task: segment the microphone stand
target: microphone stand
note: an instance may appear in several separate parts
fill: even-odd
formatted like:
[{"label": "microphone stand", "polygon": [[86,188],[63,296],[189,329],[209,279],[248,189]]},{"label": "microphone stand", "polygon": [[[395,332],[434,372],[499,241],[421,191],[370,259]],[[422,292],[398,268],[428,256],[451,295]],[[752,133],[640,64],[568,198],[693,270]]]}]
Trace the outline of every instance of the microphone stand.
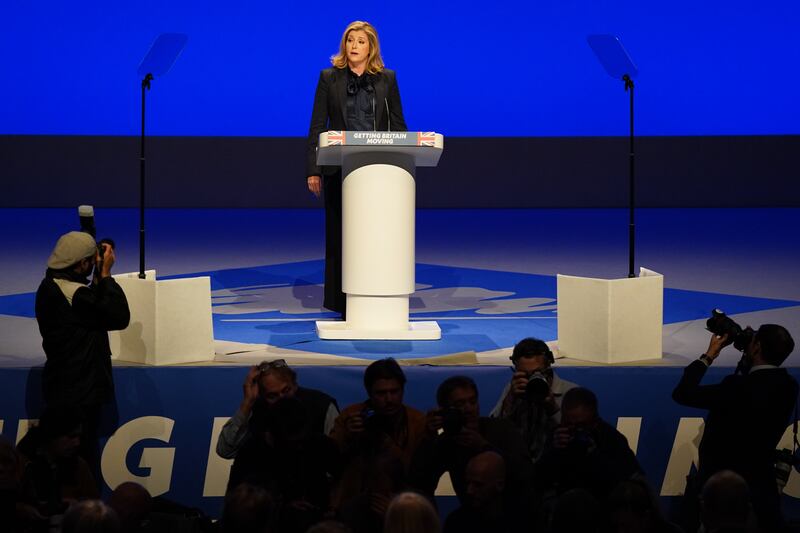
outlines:
[{"label": "microphone stand", "polygon": [[140,254],[139,263],[139,279],[145,279],[145,180],[145,113],[146,93],[151,87],[150,83],[153,79],[152,73],[147,73],[141,83],[141,127],[140,150],[140,209],[139,250]]},{"label": "microphone stand", "polygon": [[630,130],[629,153],[629,269],[628,278],[635,278],[634,267],[635,235],[635,194],[634,163],[635,159],[634,142],[634,83],[628,74],[624,74],[623,78],[625,90],[630,96]]}]

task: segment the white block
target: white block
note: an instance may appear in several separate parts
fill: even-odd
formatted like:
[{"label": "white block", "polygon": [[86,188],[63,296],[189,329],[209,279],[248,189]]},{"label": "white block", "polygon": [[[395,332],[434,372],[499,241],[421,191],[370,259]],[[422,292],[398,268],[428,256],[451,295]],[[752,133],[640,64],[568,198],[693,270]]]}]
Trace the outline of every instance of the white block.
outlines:
[{"label": "white block", "polygon": [[138,279],[138,273],[126,273],[113,276],[126,294],[131,312],[131,320],[127,329],[116,332],[110,332],[109,337],[113,359],[151,365],[164,365],[214,360],[213,328],[211,310],[210,277],[200,277],[169,280],[157,280],[155,271],[146,271],[146,279]]},{"label": "white block", "polygon": [[617,363],[658,359],[662,357],[663,303],[663,275],[641,268],[639,277],[609,280],[561,275],[557,275],[558,329],[558,355],[570,358],[602,363]]},{"label": "white block", "polygon": [[371,328],[365,329],[355,328],[347,322],[337,321],[316,321],[317,333],[320,339],[335,340],[359,339],[364,340],[439,340],[441,336],[441,330],[436,321],[416,321],[410,322],[402,329],[391,329],[383,330]]}]

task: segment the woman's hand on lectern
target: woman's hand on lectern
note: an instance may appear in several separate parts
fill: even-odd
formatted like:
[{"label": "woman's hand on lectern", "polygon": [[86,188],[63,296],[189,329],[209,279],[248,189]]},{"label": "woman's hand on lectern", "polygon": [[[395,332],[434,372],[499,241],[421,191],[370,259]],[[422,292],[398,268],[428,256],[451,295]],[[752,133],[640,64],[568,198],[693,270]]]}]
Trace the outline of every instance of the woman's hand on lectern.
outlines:
[{"label": "woman's hand on lectern", "polygon": [[317,197],[319,198],[321,194],[321,176],[309,176],[307,179],[308,187],[309,191],[313,193]]}]

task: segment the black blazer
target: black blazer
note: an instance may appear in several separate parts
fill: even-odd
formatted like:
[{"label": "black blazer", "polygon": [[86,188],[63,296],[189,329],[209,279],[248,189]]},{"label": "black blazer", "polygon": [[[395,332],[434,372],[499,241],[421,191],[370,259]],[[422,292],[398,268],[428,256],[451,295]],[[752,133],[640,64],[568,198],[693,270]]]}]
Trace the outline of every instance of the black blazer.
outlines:
[{"label": "black blazer", "polygon": [[682,405],[709,410],[702,439],[699,448],[699,468],[702,483],[712,474],[723,469],[731,469],[743,476],[751,485],[755,483],[774,486],[774,451],[789,422],[797,398],[798,384],[783,368],[759,370],[746,375],[733,375],[725,377],[721,383],[712,385],[699,385],[708,367],[698,359],[687,366],[680,382],[673,392],[674,401]]},{"label": "black blazer", "polygon": [[[316,150],[319,136],[322,132],[330,130],[346,130],[347,88],[348,68],[339,69],[334,67],[325,69],[321,72],[316,90],[307,144],[307,155],[306,176],[333,174],[339,167],[321,167],[316,164]],[[402,109],[395,71],[385,69],[376,75],[374,86],[375,102],[375,122],[377,131],[407,131]]]}]

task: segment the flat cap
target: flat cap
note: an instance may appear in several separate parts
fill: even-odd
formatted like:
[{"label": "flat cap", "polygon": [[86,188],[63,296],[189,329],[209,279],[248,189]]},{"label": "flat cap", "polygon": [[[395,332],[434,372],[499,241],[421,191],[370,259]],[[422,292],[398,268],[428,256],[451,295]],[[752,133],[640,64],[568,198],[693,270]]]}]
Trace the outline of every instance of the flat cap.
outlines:
[{"label": "flat cap", "polygon": [[60,270],[66,268],[75,264],[85,258],[95,255],[96,249],[96,243],[93,237],[87,233],[78,231],[72,231],[61,236],[58,240],[47,262],[48,269]]}]

